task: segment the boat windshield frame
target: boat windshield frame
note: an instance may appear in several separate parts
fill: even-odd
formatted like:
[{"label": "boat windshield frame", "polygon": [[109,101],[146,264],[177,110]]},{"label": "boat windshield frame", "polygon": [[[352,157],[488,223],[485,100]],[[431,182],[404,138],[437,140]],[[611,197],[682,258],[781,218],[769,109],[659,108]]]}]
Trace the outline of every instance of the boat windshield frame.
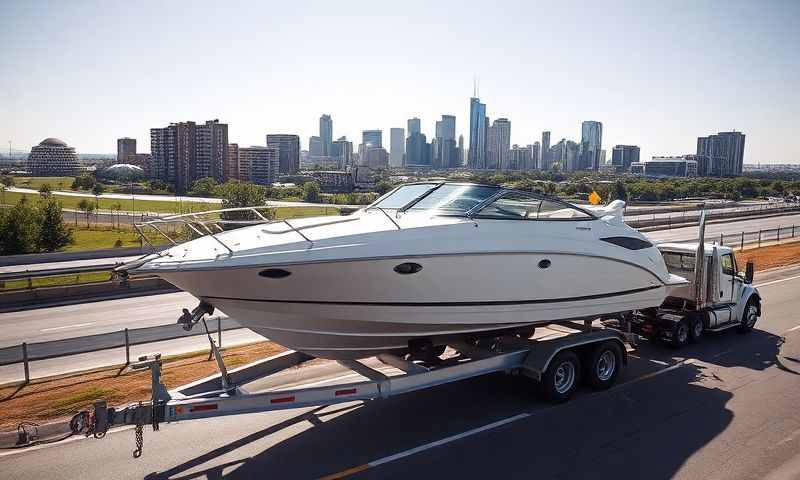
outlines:
[{"label": "boat windshield frame", "polygon": [[[596,214],[553,196],[520,190],[507,188],[500,186],[466,182],[413,182],[400,185],[378,198],[371,204],[364,209],[368,210],[375,209],[382,211],[389,210],[395,210],[397,215],[406,212],[437,190],[443,186],[448,185],[475,186],[496,189],[496,193],[483,200],[465,212],[461,213],[446,212],[430,209],[438,216],[445,216],[462,217],[471,219],[480,218],[480,212],[496,201],[510,194],[524,196],[534,200],[546,201],[560,205],[566,208],[576,210],[586,216],[581,218],[545,218],[541,219],[521,218],[483,217],[487,219],[518,220],[527,221],[533,220],[538,221],[586,221],[595,220],[599,218]],[[380,207],[380,203],[398,190],[409,185],[430,185],[430,188],[401,207],[395,208]]]}]

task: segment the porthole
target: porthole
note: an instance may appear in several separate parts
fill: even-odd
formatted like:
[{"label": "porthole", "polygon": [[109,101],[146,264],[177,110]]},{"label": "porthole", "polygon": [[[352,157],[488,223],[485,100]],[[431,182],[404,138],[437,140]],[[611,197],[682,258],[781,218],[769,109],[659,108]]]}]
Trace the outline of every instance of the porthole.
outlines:
[{"label": "porthole", "polygon": [[552,262],[548,259],[543,259],[538,262],[538,267],[542,269],[545,269],[550,267],[551,263]]},{"label": "porthole", "polygon": [[420,264],[409,262],[403,263],[395,266],[394,271],[399,274],[407,275],[416,273],[422,270],[423,267]]},{"label": "porthole", "polygon": [[259,276],[267,278],[276,279],[284,278],[289,276],[292,273],[283,269],[272,268],[268,269],[259,272]]}]

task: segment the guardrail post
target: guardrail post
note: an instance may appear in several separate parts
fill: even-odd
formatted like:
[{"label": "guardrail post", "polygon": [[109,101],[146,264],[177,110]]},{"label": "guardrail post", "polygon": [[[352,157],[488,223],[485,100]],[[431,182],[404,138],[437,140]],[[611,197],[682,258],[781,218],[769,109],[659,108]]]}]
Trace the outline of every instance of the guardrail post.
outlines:
[{"label": "guardrail post", "polygon": [[25,380],[25,384],[30,383],[30,375],[28,355],[27,347],[27,343],[23,342],[21,345],[23,358],[24,370]]},{"label": "guardrail post", "polygon": [[758,235],[758,246],[760,249],[761,245],[762,235],[762,230],[759,230]]},{"label": "guardrail post", "polygon": [[720,235],[720,241],[719,245],[722,246],[724,246],[724,235],[722,232]]},{"label": "guardrail post", "polygon": [[793,223],[792,228],[792,238],[796,237],[795,236],[795,226]]},{"label": "guardrail post", "polygon": [[779,224],[779,226],[776,233],[776,243],[779,243],[780,241],[780,231],[781,227]]},{"label": "guardrail post", "polygon": [[741,241],[740,250],[743,250],[744,248],[744,242],[745,232],[742,232],[741,235]]},{"label": "guardrail post", "polygon": [[218,324],[218,328],[217,332],[218,340],[218,347],[222,349],[222,335],[221,322],[221,318],[217,317]]},{"label": "guardrail post", "polygon": [[129,333],[129,329],[125,327],[124,331],[125,347],[125,351],[126,359],[125,364],[126,366],[130,365],[130,350]]}]

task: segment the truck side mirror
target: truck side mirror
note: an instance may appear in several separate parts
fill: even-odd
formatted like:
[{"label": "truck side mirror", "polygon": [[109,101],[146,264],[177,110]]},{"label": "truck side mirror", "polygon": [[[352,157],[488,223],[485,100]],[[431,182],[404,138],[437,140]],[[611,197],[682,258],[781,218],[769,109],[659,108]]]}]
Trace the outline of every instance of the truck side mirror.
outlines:
[{"label": "truck side mirror", "polygon": [[746,263],[745,278],[745,282],[750,285],[753,281],[754,275],[754,264],[751,260]]}]

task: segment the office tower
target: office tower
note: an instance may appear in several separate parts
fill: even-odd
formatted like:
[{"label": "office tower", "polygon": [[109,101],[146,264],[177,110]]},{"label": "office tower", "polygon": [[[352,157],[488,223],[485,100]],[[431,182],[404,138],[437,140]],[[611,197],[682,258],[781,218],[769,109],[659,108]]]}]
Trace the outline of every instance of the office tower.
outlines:
[{"label": "office tower", "polygon": [[229,143],[225,166],[223,173],[224,178],[226,181],[230,179],[241,180],[240,174],[239,157],[239,146],[235,143]]},{"label": "office tower", "polygon": [[460,167],[464,166],[465,159],[464,144],[464,139],[463,134],[459,136],[457,149],[458,147],[458,167]]},{"label": "office tower", "polygon": [[395,168],[399,168],[403,166],[403,158],[405,154],[405,130],[402,128],[390,128],[390,160],[389,165]]},{"label": "office tower", "polygon": [[125,137],[117,140],[117,163],[131,163],[127,160],[129,155],[135,155],[137,151],[136,139]]},{"label": "office tower", "polygon": [[332,150],[332,157],[338,162],[338,168],[342,170],[353,163],[353,144],[343,136],[333,142]]},{"label": "office tower", "polygon": [[273,183],[277,180],[280,160],[278,147],[251,146],[239,148],[239,159],[242,170],[245,176],[243,180],[262,185],[269,185]]},{"label": "office tower", "polygon": [[332,134],[332,120],[329,114],[324,114],[320,117],[319,124],[319,136],[321,143],[321,156],[332,156],[332,143],[333,139]]},{"label": "office tower", "polygon": [[290,134],[268,134],[266,137],[266,145],[269,147],[277,147],[279,154],[279,173],[284,174],[295,174],[299,171],[300,155],[300,143],[299,136]]},{"label": "office tower", "polygon": [[418,131],[416,131],[408,136],[406,140],[406,149],[405,166],[426,166],[430,165],[429,158],[429,146],[427,142],[426,136]]},{"label": "office tower", "polygon": [[81,170],[77,154],[75,148],[56,138],[47,138],[32,148],[28,156],[26,164],[26,169],[31,175],[48,176],[71,176],[78,175]]},{"label": "office tower", "polygon": [[538,165],[539,169],[544,170],[551,170],[551,162],[549,157],[550,149],[550,131],[543,131],[542,136],[539,161]]},{"label": "office tower", "polygon": [[433,164],[433,168],[456,168],[459,166],[458,153],[455,137],[456,121],[455,116],[449,115],[442,115],[442,119],[436,122],[436,131]]},{"label": "office tower", "polygon": [[598,170],[600,161],[600,151],[602,147],[602,123],[597,121],[584,121],[582,124],[582,129],[580,149],[580,158],[578,170]]},{"label": "office tower", "polygon": [[470,115],[468,163],[468,168],[473,169],[483,169],[487,168],[486,163],[487,136],[488,122],[486,115],[486,105],[480,102],[480,98],[475,97],[470,98]]},{"label": "office tower", "polygon": [[579,143],[564,139],[560,139],[562,140],[550,148],[549,159],[550,163],[550,168],[564,172],[572,172],[580,169],[580,155],[581,151]]},{"label": "office tower", "polygon": [[698,171],[698,175],[727,176],[738,176],[742,174],[743,166],[743,156],[745,141],[745,135],[740,132],[732,131],[730,132],[723,132],[705,137],[698,137],[697,143]]},{"label": "office tower", "polygon": [[526,170],[536,170],[540,168],[539,164],[539,160],[541,155],[541,147],[540,142],[536,141],[533,145],[528,145],[531,151],[530,163],[527,165]]},{"label": "office tower", "polygon": [[640,160],[640,147],[633,145],[616,145],[612,151],[612,159],[611,164],[615,166],[616,171],[621,172],[628,172],[632,163],[638,163]]},{"label": "office tower", "polygon": [[486,169],[492,169],[503,170],[508,169],[510,158],[510,131],[511,125],[507,118],[499,118],[494,121],[487,134],[486,146]]},{"label": "office tower", "polygon": [[415,117],[408,120],[407,123],[407,128],[409,137],[415,134],[421,133],[421,122],[419,118]]},{"label": "office tower", "polygon": [[364,149],[365,154],[361,164],[373,169],[380,169],[388,167],[389,163],[389,154],[383,147],[367,147]]},{"label": "office tower", "polygon": [[365,147],[378,148],[382,148],[382,130],[364,130],[362,133],[362,143]]},{"label": "office tower", "polygon": [[311,136],[309,140],[309,148],[308,152],[309,156],[314,157],[314,160],[318,160],[323,154],[323,142],[321,138],[316,136]]},{"label": "office tower", "polygon": [[694,155],[686,155],[682,156],[656,156],[652,157],[651,161],[644,162],[644,172],[647,176],[662,177],[692,177],[697,176],[697,162]]}]

